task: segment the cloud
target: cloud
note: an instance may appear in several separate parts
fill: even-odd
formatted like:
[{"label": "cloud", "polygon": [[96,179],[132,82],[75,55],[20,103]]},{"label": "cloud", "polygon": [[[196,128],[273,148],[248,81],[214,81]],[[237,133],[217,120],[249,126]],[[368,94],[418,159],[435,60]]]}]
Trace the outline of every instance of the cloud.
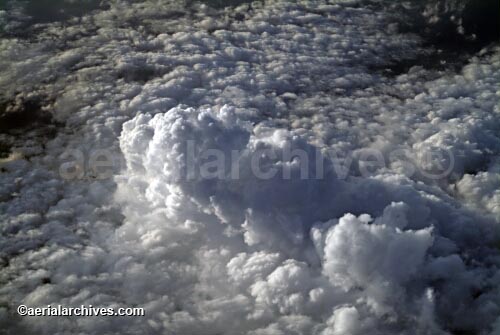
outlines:
[{"label": "cloud", "polygon": [[[177,2],[113,2],[109,7],[66,22],[43,23],[32,40],[11,36],[0,41],[0,86],[7,101],[19,101],[35,95],[44,97],[43,108],[58,122],[55,137],[36,142],[30,134],[7,138],[18,159],[1,160],[0,180],[0,267],[0,321],[10,331],[51,333],[252,334],[448,334],[459,332],[494,334],[498,329],[499,298],[498,283],[498,186],[500,154],[498,92],[500,57],[497,45],[478,53],[458,72],[413,66],[409,70],[388,75],[382,69],[429,52],[417,35],[399,33],[386,12],[341,1],[329,4],[277,2],[245,4],[229,10],[194,3],[188,11]],[[36,306],[53,305],[135,306],[147,309],[145,318],[114,318],[13,318],[13,312],[20,303]],[[111,178],[97,179],[88,162],[95,150],[111,151],[117,173]],[[75,159],[67,152],[80,153],[83,176],[69,180],[60,177],[61,164]],[[371,165],[362,158],[376,149],[384,165]],[[448,153],[454,160],[449,173],[432,178],[449,164]],[[346,176],[335,164],[340,161],[351,169]],[[408,174],[408,162],[416,171]],[[429,154],[441,154],[428,161]]]}]

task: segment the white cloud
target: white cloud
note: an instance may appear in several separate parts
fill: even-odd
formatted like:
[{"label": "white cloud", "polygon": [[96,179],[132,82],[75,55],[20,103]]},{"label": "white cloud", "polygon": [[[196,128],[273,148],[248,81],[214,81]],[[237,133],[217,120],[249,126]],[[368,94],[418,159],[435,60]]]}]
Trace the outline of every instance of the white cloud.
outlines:
[{"label": "white cloud", "polygon": [[[43,107],[61,124],[54,138],[41,145],[21,137],[12,139],[18,160],[1,160],[0,227],[0,323],[7,322],[8,330],[35,327],[40,334],[68,333],[235,334],[267,335],[312,334],[330,335],[381,334],[443,334],[462,331],[494,334],[498,329],[499,206],[498,183],[500,150],[498,92],[500,53],[493,45],[456,73],[413,66],[408,72],[385,77],[382,69],[397,61],[405,62],[427,53],[417,35],[397,33],[386,13],[340,1],[328,5],[305,1],[244,4],[236,9],[245,19],[237,20],[233,9],[216,9],[194,4],[189,13],[177,2],[150,1],[131,3],[114,2],[108,8],[68,22],[43,24],[34,41],[11,37],[0,40],[0,87],[7,98],[17,101],[36,95],[43,98]],[[31,305],[61,304],[70,305],[137,306],[147,308],[144,318],[53,318],[48,322],[27,318],[7,319],[20,302]],[[116,154],[118,175],[99,181],[85,166],[83,179],[65,181],[59,174],[64,153],[78,149],[87,164],[91,151],[104,148]],[[222,166],[225,178],[186,178],[187,169],[210,161],[202,155],[214,149],[223,154]],[[283,154],[287,149],[299,151],[310,161],[309,174],[317,171],[316,153],[326,154],[322,178],[301,178],[300,160]],[[450,175],[435,180],[428,176],[448,161],[422,161],[431,148],[456,158]],[[363,155],[377,149],[386,164],[363,175]],[[252,169],[253,157],[260,157],[265,169],[275,169],[277,175],[260,177]],[[326,153],[332,150],[352,169],[343,177]],[[230,179],[234,162],[227,160],[236,149],[240,154],[238,176]],[[409,175],[403,164],[411,162],[417,172]],[[390,156],[397,149],[406,154],[405,158]],[[195,154],[190,158],[189,141]]]}]

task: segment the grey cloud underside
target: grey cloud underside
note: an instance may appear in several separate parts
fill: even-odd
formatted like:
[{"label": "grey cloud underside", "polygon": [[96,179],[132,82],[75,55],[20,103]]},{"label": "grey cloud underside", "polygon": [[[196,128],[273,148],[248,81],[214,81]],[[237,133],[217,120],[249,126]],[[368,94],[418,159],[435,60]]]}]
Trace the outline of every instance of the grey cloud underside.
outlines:
[{"label": "grey cloud underside", "polygon": [[[494,44],[477,53],[458,71],[415,66],[401,73],[384,71],[399,62],[417,59],[434,52],[416,33],[399,33],[399,24],[378,8],[356,6],[355,2],[257,2],[223,10],[194,3],[188,10],[175,2],[146,1],[133,3],[113,2],[109,8],[66,21],[40,24],[36,38],[6,37],[0,41],[0,87],[9,110],[28,111],[27,102],[36,100],[38,113],[49,112],[58,132],[37,142],[37,130],[24,125],[27,135],[1,134],[12,148],[10,158],[1,160],[0,183],[0,323],[8,334],[232,334],[266,335],[447,334],[499,334],[500,198],[500,49]],[[363,163],[356,159],[370,148],[386,154],[401,148],[417,158],[431,148],[452,152],[456,162],[448,177],[434,181],[421,174],[406,175],[402,161],[395,160],[366,177],[357,172],[340,179],[327,160],[324,179],[272,178],[264,182],[243,168],[240,179],[186,180],[175,178],[175,171],[184,165],[185,142],[192,139],[198,151],[211,147],[229,155],[233,149],[243,153],[243,166],[248,166],[251,155],[262,148],[278,154],[267,163],[279,169],[286,165],[296,173],[299,167],[278,157],[286,144],[312,155],[318,150],[354,155],[353,167]],[[29,306],[66,305],[138,306],[147,309],[145,318],[16,318],[15,309],[20,302]],[[59,169],[65,152],[76,149],[86,153],[102,148],[117,153],[116,160],[125,162],[113,178],[98,181],[89,173],[79,180],[62,180]]]}]

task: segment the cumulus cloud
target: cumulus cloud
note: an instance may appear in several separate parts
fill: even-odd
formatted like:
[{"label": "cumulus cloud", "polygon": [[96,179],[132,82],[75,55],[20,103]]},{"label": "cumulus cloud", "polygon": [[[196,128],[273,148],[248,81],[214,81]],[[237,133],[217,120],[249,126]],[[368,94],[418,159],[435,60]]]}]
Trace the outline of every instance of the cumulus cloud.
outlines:
[{"label": "cumulus cloud", "polygon": [[[500,125],[498,99],[500,52],[495,44],[476,55],[458,72],[419,66],[397,71],[395,64],[409,62],[429,52],[417,35],[401,33],[383,8],[358,6],[351,1],[246,3],[232,8],[215,8],[195,2],[187,9],[176,1],[117,2],[69,21],[38,24],[38,34],[31,40],[8,34],[0,43],[0,86],[9,105],[23,109],[22,102],[38,96],[41,112],[50,113],[56,133],[40,139],[28,125],[26,134],[8,132],[0,137],[0,143],[9,143],[9,155],[1,159],[0,220],[0,323],[11,333],[102,333],[298,335],[412,334],[497,333],[499,328],[499,183]],[[56,305],[133,306],[146,308],[146,317],[36,318],[14,316],[20,303],[32,306]],[[99,180],[89,161],[98,150],[111,153],[115,175]],[[60,175],[75,163],[81,173],[70,179]],[[16,11],[0,15],[2,19],[23,12],[16,6]]]}]

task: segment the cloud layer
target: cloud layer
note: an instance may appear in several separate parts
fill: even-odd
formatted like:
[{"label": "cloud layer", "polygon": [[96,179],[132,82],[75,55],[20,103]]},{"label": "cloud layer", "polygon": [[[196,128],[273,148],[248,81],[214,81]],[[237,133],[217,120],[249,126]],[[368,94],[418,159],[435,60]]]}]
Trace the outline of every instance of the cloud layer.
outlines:
[{"label": "cloud layer", "polygon": [[[0,141],[8,141],[14,153],[1,161],[0,226],[0,322],[8,332],[52,334],[242,334],[257,335],[454,334],[461,332],[494,335],[500,333],[499,248],[500,192],[500,110],[499,106],[500,54],[498,46],[492,45],[471,58],[459,72],[414,66],[399,73],[396,65],[411,62],[432,52],[417,35],[398,33],[398,24],[383,11],[357,5],[351,1],[251,3],[221,10],[197,3],[187,9],[176,2],[114,2],[106,8],[69,21],[39,24],[38,34],[31,39],[10,36],[0,40],[0,84],[6,100],[21,102],[36,99],[59,125],[56,135],[42,143],[32,134],[2,134]],[[13,314],[20,303],[30,306],[61,305],[144,306],[146,317],[128,318],[19,318]],[[207,149],[223,153],[225,173],[231,172],[232,162],[225,160],[235,151],[240,152],[238,178],[185,178],[186,169],[207,163]],[[113,152],[115,176],[99,180],[87,166],[91,153],[103,149]],[[324,153],[322,178],[301,178],[300,161],[283,155],[284,149],[303,152],[314,172],[317,152]],[[422,160],[430,152],[451,154],[454,160],[448,174],[436,179],[428,174],[447,162]],[[85,163],[80,178],[65,180],[60,169],[70,162],[68,151]],[[263,149],[268,155],[259,160],[266,169],[272,168],[279,173],[266,179],[251,171],[252,161]],[[385,165],[368,168],[362,156],[373,149],[380,153]],[[350,174],[342,177],[335,165],[339,160],[353,167]],[[332,150],[338,155],[336,162],[327,154]],[[416,170],[409,174],[408,163]]]}]

